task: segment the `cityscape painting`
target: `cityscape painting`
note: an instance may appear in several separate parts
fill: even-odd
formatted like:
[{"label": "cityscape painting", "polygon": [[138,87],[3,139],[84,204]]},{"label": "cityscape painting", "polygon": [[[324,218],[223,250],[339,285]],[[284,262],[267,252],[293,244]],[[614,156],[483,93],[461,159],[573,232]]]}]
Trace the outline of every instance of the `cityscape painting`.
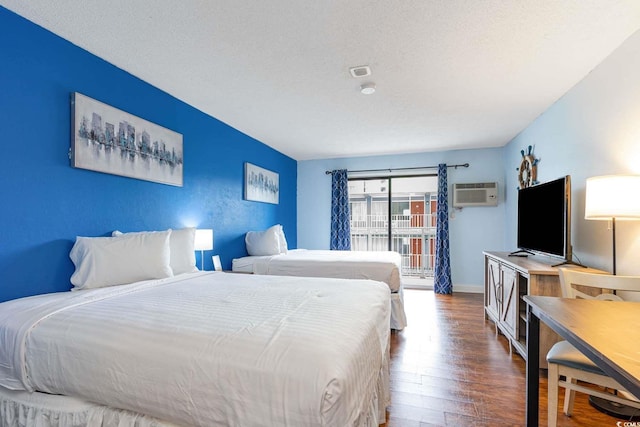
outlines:
[{"label": "cityscape painting", "polygon": [[279,204],[279,174],[257,166],[250,163],[245,163],[245,200],[257,201],[275,204]]},{"label": "cityscape painting", "polygon": [[176,186],[183,186],[183,135],[115,108],[76,92],[72,94],[72,131],[70,160],[73,167],[156,182]]}]

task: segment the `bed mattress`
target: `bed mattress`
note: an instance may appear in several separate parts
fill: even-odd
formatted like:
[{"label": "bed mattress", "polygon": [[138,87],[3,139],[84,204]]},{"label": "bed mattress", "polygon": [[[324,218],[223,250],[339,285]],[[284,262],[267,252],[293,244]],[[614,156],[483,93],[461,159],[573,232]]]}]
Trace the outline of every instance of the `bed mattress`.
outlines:
[{"label": "bed mattress", "polygon": [[401,257],[397,252],[389,251],[349,251],[309,250],[299,249],[272,256],[250,256],[237,258],[232,261],[232,271],[260,274],[294,276],[327,277],[354,279],[370,279],[387,283],[392,292],[397,292],[401,287]]},{"label": "bed mattress", "polygon": [[388,403],[389,289],[382,282],[248,275],[207,272],[108,288],[35,296],[0,304],[0,385],[22,396],[34,391],[61,395],[118,411],[128,411],[166,423],[187,426],[239,425],[264,426],[299,426],[372,425],[385,421],[381,411]]}]

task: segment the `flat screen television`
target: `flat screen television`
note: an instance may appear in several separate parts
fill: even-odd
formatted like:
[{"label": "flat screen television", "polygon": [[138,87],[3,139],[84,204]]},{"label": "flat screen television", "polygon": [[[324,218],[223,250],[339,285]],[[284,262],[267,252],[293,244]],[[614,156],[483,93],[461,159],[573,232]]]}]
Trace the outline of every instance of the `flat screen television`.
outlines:
[{"label": "flat screen television", "polygon": [[572,258],[571,249],[571,226],[570,222],[571,216],[571,190],[570,175],[551,181],[518,190],[517,233],[517,246],[522,251],[536,253],[561,258],[570,263]]}]

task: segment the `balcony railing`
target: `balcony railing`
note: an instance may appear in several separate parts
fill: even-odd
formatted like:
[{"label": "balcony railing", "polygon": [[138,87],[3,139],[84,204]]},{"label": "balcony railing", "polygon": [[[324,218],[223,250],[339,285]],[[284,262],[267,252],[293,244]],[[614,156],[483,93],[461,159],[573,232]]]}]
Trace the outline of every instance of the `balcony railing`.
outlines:
[{"label": "balcony railing", "polygon": [[[402,275],[418,277],[433,277],[435,242],[435,215],[427,214],[413,214],[411,215],[392,215],[391,220],[391,249],[401,254],[402,260]],[[352,216],[351,223],[351,238],[352,250],[373,251],[383,251],[388,250],[389,237],[388,232],[389,221],[387,215],[368,215],[364,216]]]}]

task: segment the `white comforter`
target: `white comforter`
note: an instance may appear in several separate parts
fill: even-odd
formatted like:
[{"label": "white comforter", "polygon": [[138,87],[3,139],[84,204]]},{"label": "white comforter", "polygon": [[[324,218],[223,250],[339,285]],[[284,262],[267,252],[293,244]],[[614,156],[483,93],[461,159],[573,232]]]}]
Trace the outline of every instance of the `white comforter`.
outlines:
[{"label": "white comforter", "polygon": [[401,286],[401,257],[399,253],[391,251],[346,251],[324,250],[291,250],[286,253],[270,256],[251,256],[233,259],[233,271],[242,271],[262,274],[294,276],[325,277],[355,279],[370,279],[387,283],[392,292],[398,292]]},{"label": "white comforter", "polygon": [[[196,273],[173,278],[100,289],[44,295],[0,303],[0,386],[16,390],[34,390],[77,397],[111,407],[125,409],[182,425],[213,426],[219,425],[254,426],[347,426],[364,424],[362,417],[368,414],[388,350],[389,328],[389,288],[380,282],[327,279],[270,277],[221,273]],[[387,396],[379,396],[381,406],[388,403]]]}]

